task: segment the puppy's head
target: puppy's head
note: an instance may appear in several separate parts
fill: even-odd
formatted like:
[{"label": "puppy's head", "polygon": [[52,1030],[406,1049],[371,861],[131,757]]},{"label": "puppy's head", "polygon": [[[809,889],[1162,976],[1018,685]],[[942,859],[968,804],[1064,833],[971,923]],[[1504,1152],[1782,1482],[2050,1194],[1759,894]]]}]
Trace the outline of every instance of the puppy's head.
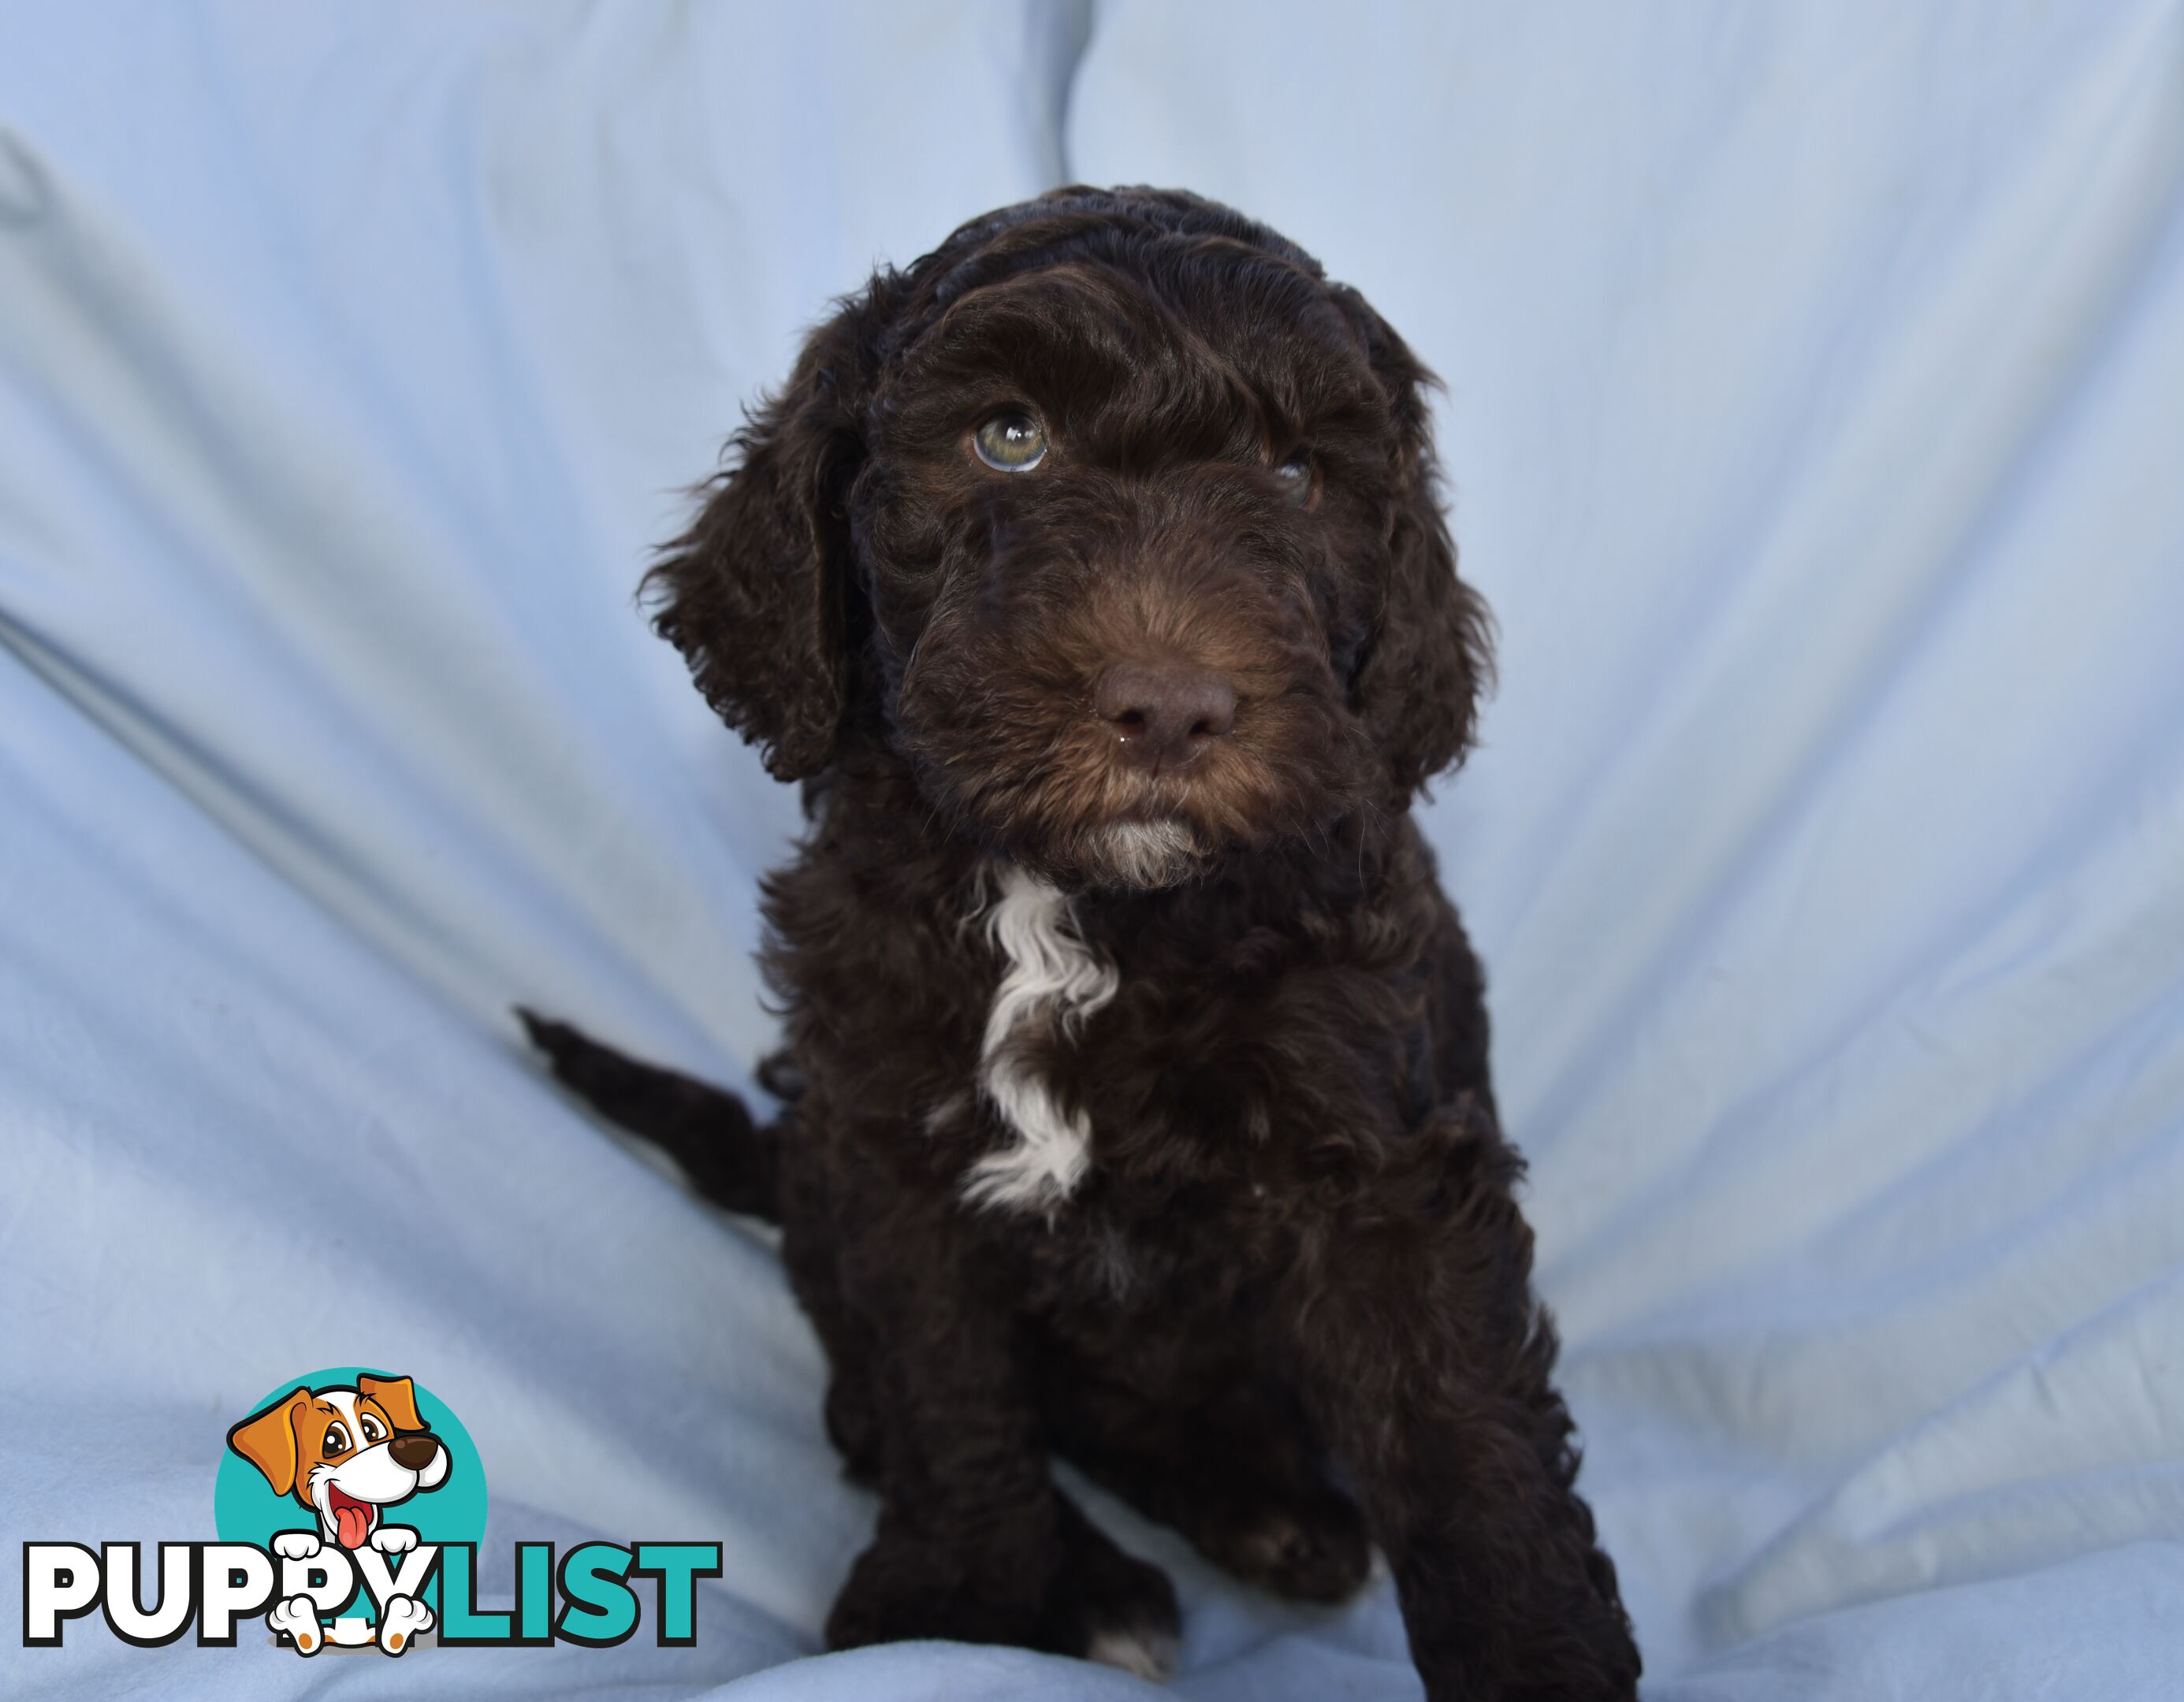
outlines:
[{"label": "puppy's head", "polygon": [[659,630],[681,648],[707,698],[784,779],[821,774],[847,737],[875,736],[911,760],[927,803],[958,832],[1068,885],[1158,887],[1185,879],[1230,851],[1313,834],[1359,808],[1395,809],[1465,750],[1488,660],[1484,605],[1459,579],[1438,502],[1423,367],[1370,307],[1289,242],[1227,209],[1179,192],[1074,188],[973,221],[905,272],[883,271],[813,334],[787,387],[755,415],[696,522],[649,576]]}]

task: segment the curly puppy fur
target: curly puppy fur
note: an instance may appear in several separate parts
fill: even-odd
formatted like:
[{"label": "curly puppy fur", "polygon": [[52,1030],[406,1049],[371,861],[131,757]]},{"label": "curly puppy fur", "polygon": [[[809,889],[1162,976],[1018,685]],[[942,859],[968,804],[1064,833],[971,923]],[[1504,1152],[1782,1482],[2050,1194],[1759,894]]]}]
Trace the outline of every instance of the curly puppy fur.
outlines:
[{"label": "curly puppy fur", "polygon": [[[1339,1600],[1365,1579],[1370,1538],[1386,1551],[1427,1694],[1437,1699],[1631,1698],[1641,1662],[1577,1476],[1571,1420],[1550,1381],[1557,1338],[1529,1288],[1531,1238],[1512,1197],[1522,1165],[1496,1123],[1479,969],[1409,810],[1420,786],[1464,753],[1488,657],[1484,607],[1459,578],[1438,502],[1423,366],[1362,298],[1268,228],[1186,193],[1072,187],[969,223],[905,271],[883,270],[814,333],[786,388],[754,416],[694,526],[649,576],[658,618],[714,708],[804,792],[811,832],[766,887],[766,971],[787,1019],[786,1047],[765,1078],[785,1110],[760,1130],[733,1098],[527,1018],[564,1079],[608,1114],[664,1145],[722,1204],[779,1219],[788,1271],[832,1360],[826,1420],[851,1472],[878,1488],[879,1525],[829,1617],[833,1645],[931,1637],[1022,1644],[1160,1672],[1178,1626],[1167,1579],[1113,1545],[1055,1486],[1049,1458],[1063,1455],[1245,1578],[1301,1599]],[[979,453],[994,420],[1044,458],[1008,471]]]}]

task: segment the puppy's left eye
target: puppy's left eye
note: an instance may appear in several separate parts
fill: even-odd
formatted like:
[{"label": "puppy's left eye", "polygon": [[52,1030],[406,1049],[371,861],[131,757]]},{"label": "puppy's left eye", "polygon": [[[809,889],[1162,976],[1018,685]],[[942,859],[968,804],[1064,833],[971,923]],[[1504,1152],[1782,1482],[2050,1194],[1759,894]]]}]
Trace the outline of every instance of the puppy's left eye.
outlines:
[{"label": "puppy's left eye", "polygon": [[1273,470],[1273,478],[1291,504],[1301,507],[1310,502],[1315,486],[1313,468],[1309,455],[1301,450],[1277,464]]},{"label": "puppy's left eye", "polygon": [[977,456],[988,466],[1004,472],[1017,473],[1029,471],[1043,460],[1047,445],[1042,426],[1027,414],[1012,412],[994,416],[978,427],[972,438]]},{"label": "puppy's left eye", "polygon": [[374,1418],[367,1415],[361,1417],[359,1426],[365,1442],[367,1445],[375,1444],[382,1439],[385,1434],[383,1428]]}]

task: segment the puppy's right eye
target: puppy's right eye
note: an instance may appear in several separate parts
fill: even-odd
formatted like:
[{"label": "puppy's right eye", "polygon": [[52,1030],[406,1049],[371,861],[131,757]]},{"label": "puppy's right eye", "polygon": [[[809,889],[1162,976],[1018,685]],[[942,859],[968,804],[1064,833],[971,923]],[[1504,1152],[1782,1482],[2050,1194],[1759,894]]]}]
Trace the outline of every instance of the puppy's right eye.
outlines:
[{"label": "puppy's right eye", "polygon": [[342,1423],[336,1421],[329,1426],[325,1433],[322,1443],[322,1456],[329,1458],[349,1451],[350,1443],[348,1433]]},{"label": "puppy's right eye", "polygon": [[1006,473],[1028,472],[1044,459],[1047,442],[1041,426],[1027,414],[1013,412],[997,415],[979,426],[973,436],[973,447],[979,459],[988,466]]}]

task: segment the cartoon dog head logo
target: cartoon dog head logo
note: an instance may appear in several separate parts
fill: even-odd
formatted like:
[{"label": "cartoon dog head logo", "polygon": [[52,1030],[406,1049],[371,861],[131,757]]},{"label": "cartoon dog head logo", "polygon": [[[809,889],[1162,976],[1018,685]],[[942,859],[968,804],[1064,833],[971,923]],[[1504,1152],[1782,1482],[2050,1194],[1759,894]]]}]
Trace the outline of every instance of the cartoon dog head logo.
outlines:
[{"label": "cartoon dog head logo", "polygon": [[415,1532],[382,1522],[382,1510],[438,1488],[448,1480],[450,1453],[419,1415],[412,1378],[361,1373],[354,1386],[298,1387],[231,1428],[228,1445],[260,1472],[276,1495],[292,1497],[316,1516],[322,1538],[351,1550],[366,1546],[396,1553],[414,1544]]}]

